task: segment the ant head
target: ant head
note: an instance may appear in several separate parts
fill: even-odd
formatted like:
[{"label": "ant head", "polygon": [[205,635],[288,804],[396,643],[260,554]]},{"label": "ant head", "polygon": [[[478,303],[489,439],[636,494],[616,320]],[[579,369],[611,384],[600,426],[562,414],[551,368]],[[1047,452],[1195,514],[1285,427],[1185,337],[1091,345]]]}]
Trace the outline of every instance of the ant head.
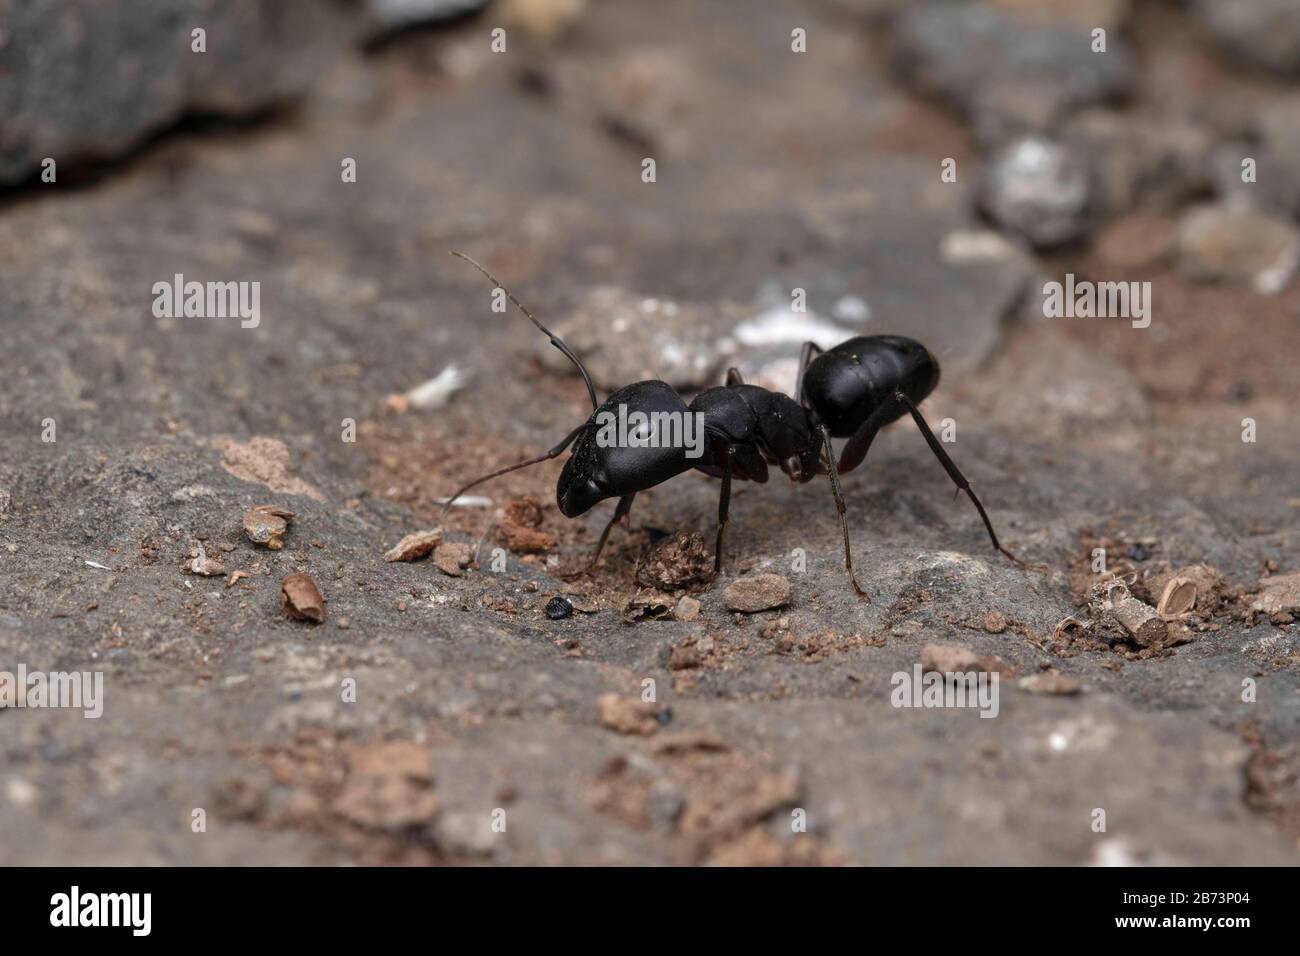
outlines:
[{"label": "ant head", "polygon": [[808,482],[819,473],[821,462],[821,440],[814,421],[810,420],[809,412],[786,395],[773,393],[771,412],[760,420],[759,429],[764,443],[783,472],[793,481],[801,483]]}]

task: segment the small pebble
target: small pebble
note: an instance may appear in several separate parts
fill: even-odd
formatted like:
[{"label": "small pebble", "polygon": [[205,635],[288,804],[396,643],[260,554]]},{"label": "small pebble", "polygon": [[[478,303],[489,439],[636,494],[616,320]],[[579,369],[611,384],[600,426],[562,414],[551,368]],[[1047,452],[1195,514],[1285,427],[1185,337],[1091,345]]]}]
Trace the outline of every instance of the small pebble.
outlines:
[{"label": "small pebble", "polygon": [[746,613],[752,613],[784,606],[790,602],[791,590],[789,582],[785,577],[775,574],[755,574],[738,579],[726,588],[723,597],[725,606],[730,610]]},{"label": "small pebble", "polygon": [[674,609],[673,614],[675,620],[684,622],[693,620],[698,617],[702,606],[698,600],[689,596],[682,596],[678,601]]},{"label": "small pebble", "polygon": [[1030,693],[1046,695],[1075,695],[1081,691],[1082,686],[1078,680],[1054,671],[1049,671],[1022,678],[1019,682],[1019,686]]}]

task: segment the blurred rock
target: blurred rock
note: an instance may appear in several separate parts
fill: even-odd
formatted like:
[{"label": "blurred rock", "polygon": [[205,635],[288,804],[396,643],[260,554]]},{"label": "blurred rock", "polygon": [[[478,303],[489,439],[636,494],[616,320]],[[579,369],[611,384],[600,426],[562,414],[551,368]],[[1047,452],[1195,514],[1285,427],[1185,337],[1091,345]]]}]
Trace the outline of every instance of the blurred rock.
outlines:
[{"label": "blurred rock", "polygon": [[1163,117],[1092,108],[1073,117],[1063,129],[1062,142],[1075,154],[1086,158],[1090,169],[1095,209],[1108,215],[1118,214],[1140,204],[1162,209],[1175,208],[1188,198],[1209,189],[1211,180],[1204,159],[1213,146],[1210,131],[1191,122]]},{"label": "blurred rock", "polygon": [[1019,16],[1053,22],[1068,22],[1091,29],[1097,27],[1112,29],[1122,26],[1131,12],[1129,0],[990,0],[993,6]]},{"label": "blurred rock", "polygon": [[533,41],[545,44],[559,40],[586,12],[586,0],[496,0],[495,14],[509,31],[518,31]]},{"label": "blurred rock", "polygon": [[1180,269],[1189,277],[1204,281],[1217,281],[1245,285],[1262,294],[1274,294],[1286,287],[1300,262],[1300,235],[1292,223],[1242,203],[1221,203],[1199,206],[1185,213],[1179,224],[1178,259]]},{"label": "blurred rock", "polygon": [[[13,184],[31,175],[46,156],[59,163],[115,157],[132,149],[146,137],[191,113],[246,118],[299,96],[350,46],[354,29],[338,8],[305,0],[229,0],[218,5],[197,0],[175,0],[166,4],[129,0],[111,4],[71,3],[55,0],[0,0],[0,177],[0,184]],[[206,52],[191,51],[191,31],[201,26],[206,32]]]},{"label": "blurred rock", "polygon": [[1191,0],[1190,13],[1223,50],[1249,63],[1283,73],[1300,72],[1300,5],[1293,0]]},{"label": "blurred rock", "polygon": [[384,32],[397,30],[412,26],[449,20],[483,9],[487,4],[487,0],[366,0],[366,5],[377,29]]},{"label": "blurred rock", "polygon": [[[1269,102],[1252,113],[1252,121],[1246,134],[1252,141],[1234,141],[1223,143],[1213,151],[1209,164],[1216,191],[1221,198],[1248,201],[1264,209],[1291,217],[1300,216],[1300,96],[1288,96]],[[1243,181],[1243,161],[1254,159],[1254,182]]]},{"label": "blurred rock", "polygon": [[897,18],[892,38],[891,61],[896,72],[915,89],[942,100],[970,120],[977,140],[992,146],[1028,132],[1051,131],[1060,120],[1078,108],[1117,101],[1128,94],[1135,78],[1132,57],[1119,36],[1108,36],[1106,53],[1093,53],[1090,29],[1071,22],[1042,22],[1012,15],[985,3],[914,4]]},{"label": "blurred rock", "polygon": [[1151,420],[1151,403],[1146,393],[1133,376],[1122,367],[1047,327],[1047,323],[1110,321],[1089,319],[1038,319],[1041,328],[1020,339],[988,377],[991,414],[1018,421],[1023,427],[1066,436],[1101,425],[1136,426]]},{"label": "blurred rock", "polygon": [[1024,238],[1037,248],[1058,246],[1085,237],[1092,227],[1089,176],[1083,162],[1074,152],[1057,142],[1041,137],[1026,137],[1009,145],[993,157],[987,169],[978,201],[981,210],[1001,227]]},{"label": "blurred rock", "polygon": [[[554,326],[555,334],[562,338],[582,359],[598,388],[611,391],[640,380],[659,379],[679,389],[719,384],[714,378],[724,355],[718,342],[730,324],[718,321],[715,312],[698,305],[639,295],[622,288],[604,286],[591,289],[569,316]],[[558,372],[574,373],[571,363],[543,339],[540,346],[543,364]]]}]

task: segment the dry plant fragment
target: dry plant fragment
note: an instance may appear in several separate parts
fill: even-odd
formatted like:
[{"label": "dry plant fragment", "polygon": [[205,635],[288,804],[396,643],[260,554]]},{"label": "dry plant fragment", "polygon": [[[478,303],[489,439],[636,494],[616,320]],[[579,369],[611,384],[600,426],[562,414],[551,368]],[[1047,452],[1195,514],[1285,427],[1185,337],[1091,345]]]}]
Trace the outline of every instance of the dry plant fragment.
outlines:
[{"label": "dry plant fragment", "polygon": [[1144,647],[1159,646],[1167,638],[1168,628],[1156,609],[1133,597],[1124,583],[1117,579],[1108,579],[1093,586],[1090,596],[1089,607],[1095,615],[1114,621],[1126,631],[1136,643]]},{"label": "dry plant fragment", "polygon": [[1190,611],[1195,607],[1198,596],[1197,584],[1190,577],[1176,576],[1168,581],[1159,600],[1156,610],[1162,618],[1168,619]]},{"label": "dry plant fragment", "polygon": [[325,618],[324,603],[325,599],[310,576],[305,573],[294,573],[282,580],[280,596],[282,607],[289,616],[297,620],[304,620],[320,624]]},{"label": "dry plant fragment", "polygon": [[620,612],[620,618],[624,624],[631,624],[641,619],[658,619],[666,617],[672,613],[676,603],[671,595],[653,590],[642,589],[628,599]]}]

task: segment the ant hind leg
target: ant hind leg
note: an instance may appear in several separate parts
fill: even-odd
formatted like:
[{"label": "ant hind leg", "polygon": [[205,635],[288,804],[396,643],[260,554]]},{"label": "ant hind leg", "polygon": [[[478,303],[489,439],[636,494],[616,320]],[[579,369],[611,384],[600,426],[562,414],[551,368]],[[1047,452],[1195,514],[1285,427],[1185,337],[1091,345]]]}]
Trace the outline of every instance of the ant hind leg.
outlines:
[{"label": "ant hind leg", "polygon": [[1003,547],[1000,543],[984,507],[968,481],[944,449],[911,399],[900,391],[895,394],[895,398],[904,405],[917,425],[930,448],[956,486],[958,492],[965,492],[976,508],[985,527],[993,547],[1019,567],[1026,569],[1037,569],[1043,566],[1028,564]]}]

